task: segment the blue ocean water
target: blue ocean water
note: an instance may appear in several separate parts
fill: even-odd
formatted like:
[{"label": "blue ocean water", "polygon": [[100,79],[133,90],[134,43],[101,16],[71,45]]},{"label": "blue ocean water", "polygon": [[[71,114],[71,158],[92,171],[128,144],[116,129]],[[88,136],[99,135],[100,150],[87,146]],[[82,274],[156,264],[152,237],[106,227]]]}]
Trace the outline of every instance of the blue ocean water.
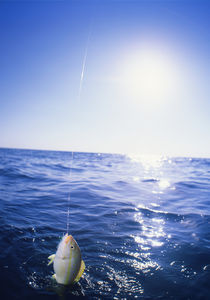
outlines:
[{"label": "blue ocean water", "polygon": [[[0,299],[124,299],[210,299],[210,159],[180,158],[131,156],[106,154],[61,152],[6,149],[0,149]],[[68,205],[70,213],[69,230],[79,244],[86,267],[85,273],[79,282],[71,287],[58,286],[51,278],[53,271],[52,266],[47,266],[49,255],[55,252],[60,239],[66,233]]]}]

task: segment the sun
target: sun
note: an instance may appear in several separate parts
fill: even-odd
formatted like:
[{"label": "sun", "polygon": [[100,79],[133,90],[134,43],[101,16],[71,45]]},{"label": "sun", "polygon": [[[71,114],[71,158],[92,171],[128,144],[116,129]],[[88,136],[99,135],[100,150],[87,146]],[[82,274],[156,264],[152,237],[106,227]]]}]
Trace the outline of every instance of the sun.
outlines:
[{"label": "sun", "polygon": [[122,66],[121,72],[120,76],[123,90],[132,98],[146,105],[154,106],[163,103],[168,100],[173,96],[173,92],[176,88],[177,76],[176,71],[176,67],[173,61],[169,59],[169,57],[160,51],[156,49],[145,49],[137,52],[129,54],[123,61]]}]

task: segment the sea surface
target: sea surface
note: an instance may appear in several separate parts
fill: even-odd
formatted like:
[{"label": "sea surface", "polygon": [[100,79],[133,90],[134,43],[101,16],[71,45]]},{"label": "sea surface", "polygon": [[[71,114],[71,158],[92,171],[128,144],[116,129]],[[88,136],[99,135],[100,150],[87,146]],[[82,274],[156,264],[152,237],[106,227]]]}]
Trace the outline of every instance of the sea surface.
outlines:
[{"label": "sea surface", "polygon": [[[210,299],[210,159],[133,156],[110,154],[4,149],[0,150],[0,299],[121,299]],[[67,232],[67,227],[79,244],[86,267],[85,273],[78,283],[69,287],[63,287],[52,280],[53,267],[47,265],[49,255],[55,252],[60,239]],[[69,207],[69,224],[67,224],[67,213]]]}]

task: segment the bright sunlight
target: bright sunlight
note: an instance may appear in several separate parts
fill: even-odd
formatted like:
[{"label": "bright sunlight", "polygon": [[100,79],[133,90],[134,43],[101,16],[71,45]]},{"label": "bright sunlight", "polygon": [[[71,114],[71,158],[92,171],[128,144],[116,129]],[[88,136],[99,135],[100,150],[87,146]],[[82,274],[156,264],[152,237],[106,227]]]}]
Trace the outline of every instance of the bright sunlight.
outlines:
[{"label": "bright sunlight", "polygon": [[178,87],[178,79],[177,68],[175,64],[171,58],[158,50],[154,49],[145,49],[133,54],[131,54],[125,58],[121,74],[121,81],[123,85],[123,89],[134,99],[143,104],[147,106],[153,106],[155,107],[164,103],[172,98]]}]

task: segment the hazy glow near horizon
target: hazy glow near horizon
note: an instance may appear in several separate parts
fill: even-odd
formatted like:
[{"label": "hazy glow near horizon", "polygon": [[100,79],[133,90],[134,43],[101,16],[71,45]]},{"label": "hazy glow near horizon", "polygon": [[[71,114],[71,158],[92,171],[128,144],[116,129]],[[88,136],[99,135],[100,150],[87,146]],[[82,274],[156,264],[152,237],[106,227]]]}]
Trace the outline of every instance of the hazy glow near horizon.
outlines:
[{"label": "hazy glow near horizon", "polygon": [[210,4],[205,1],[158,1],[113,1],[109,0],[93,1],[73,1],[4,1],[0,3],[0,26],[1,30],[0,81],[1,90],[0,101],[0,124],[1,132],[0,147],[7,147],[101,152],[193,156],[203,156],[210,157],[210,141],[209,137],[210,119],[209,61],[210,45],[209,41],[210,11]]}]

